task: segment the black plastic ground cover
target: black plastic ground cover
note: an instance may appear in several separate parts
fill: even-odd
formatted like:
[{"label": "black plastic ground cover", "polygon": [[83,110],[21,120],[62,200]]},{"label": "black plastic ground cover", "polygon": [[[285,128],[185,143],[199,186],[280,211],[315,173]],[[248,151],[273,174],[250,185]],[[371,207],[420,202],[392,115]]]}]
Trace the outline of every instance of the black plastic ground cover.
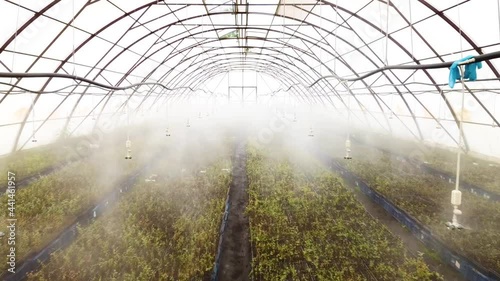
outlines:
[{"label": "black plastic ground cover", "polygon": [[101,216],[104,212],[108,210],[118,201],[120,197],[131,189],[137,181],[138,177],[142,174],[161,158],[159,155],[118,185],[119,189],[116,189],[107,194],[98,204],[88,209],[78,216],[74,223],[61,232],[61,234],[37,254],[33,257],[25,261],[19,266],[16,269],[15,273],[4,273],[2,277],[4,281],[21,281],[26,279],[28,273],[38,270],[41,265],[49,260],[52,253],[63,249],[69,246],[75,239],[78,235],[77,226],[83,227],[88,225]]},{"label": "black plastic ground cover", "polygon": [[496,272],[487,269],[466,257],[459,254],[455,251],[449,248],[435,236],[431,232],[428,228],[406,212],[398,207],[385,197],[367,184],[363,180],[346,169],[337,160],[322,155],[321,159],[324,163],[329,165],[335,172],[339,173],[344,180],[349,184],[357,186],[361,191],[373,201],[381,206],[392,216],[403,225],[407,227],[415,237],[430,249],[438,253],[442,260],[461,273],[467,280],[476,281],[496,281],[500,280],[500,275]]},{"label": "black plastic ground cover", "polygon": [[248,281],[251,270],[251,262],[249,224],[249,220],[245,212],[248,202],[248,192],[247,194],[248,182],[246,172],[246,147],[245,142],[241,142],[236,149],[233,161],[232,180],[228,194],[228,200],[226,204],[227,209],[224,218],[225,222],[223,231],[219,240],[219,247],[213,274],[211,281]]},{"label": "black plastic ground cover", "polygon": [[[454,174],[450,173],[434,168],[429,165],[419,161],[420,160],[412,159],[408,157],[383,148],[378,147],[372,144],[367,143],[361,140],[354,138],[352,138],[353,141],[361,144],[369,146],[373,148],[389,154],[394,156],[402,162],[406,162],[414,164],[417,168],[425,172],[438,177],[447,182],[454,185],[456,178]],[[500,194],[495,193],[488,191],[481,187],[461,180],[460,185],[460,189],[492,201],[500,201]]]},{"label": "black plastic ground cover", "polygon": [[214,267],[211,277],[210,281],[216,281],[218,277],[220,264],[220,258],[222,250],[223,237],[225,232],[228,217],[229,213],[230,202],[229,201],[229,190],[228,190],[223,217],[221,222],[221,226],[219,232],[219,240],[217,250]]}]

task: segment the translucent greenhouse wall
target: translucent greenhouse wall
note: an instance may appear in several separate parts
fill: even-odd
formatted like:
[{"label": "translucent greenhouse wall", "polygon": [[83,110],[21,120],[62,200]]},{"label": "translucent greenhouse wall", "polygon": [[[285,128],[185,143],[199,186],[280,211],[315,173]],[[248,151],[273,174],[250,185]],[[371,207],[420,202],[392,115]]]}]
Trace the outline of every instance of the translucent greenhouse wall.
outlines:
[{"label": "translucent greenhouse wall", "polygon": [[[234,17],[235,7],[222,1],[183,1],[166,5],[161,1],[136,1],[124,3],[113,1],[37,1],[1,2],[0,15],[4,23],[0,37],[0,69],[5,72],[62,73],[84,77],[106,85],[123,86],[144,82],[160,82],[171,90],[154,86],[124,91],[114,91],[58,78],[14,79],[1,79],[0,127],[2,138],[1,154],[34,146],[30,142],[34,129],[41,140],[35,145],[46,144],[67,133],[78,135],[89,133],[104,116],[114,116],[123,109],[128,97],[142,94],[144,101],[138,98],[134,110],[140,112],[175,96],[194,96],[217,92],[222,96],[236,96],[237,90],[248,96],[255,94],[265,96],[285,92],[300,103],[326,104],[332,107],[332,113],[347,119],[346,108],[352,111],[352,125],[419,141],[456,148],[458,140],[458,120],[463,110],[465,142],[468,150],[500,159],[498,118],[500,102],[496,90],[499,60],[486,61],[478,72],[480,82],[467,82],[465,105],[462,110],[460,82],[451,90],[447,85],[449,69],[385,71],[361,80],[344,84],[329,76],[352,78],[386,65],[414,65],[454,61],[463,57],[496,51],[500,37],[497,2],[492,0],[459,2],[455,1],[329,1],[319,2],[308,0],[250,1],[248,6],[239,6],[237,12],[247,16]],[[488,32],[480,31],[483,26],[488,26]],[[226,74],[233,85],[224,80]],[[241,30],[233,26],[245,26]],[[247,74],[240,75],[243,68]]]},{"label": "translucent greenhouse wall", "polygon": [[[436,268],[473,280],[498,280],[500,250],[500,173],[500,0],[399,0],[359,1],[337,0],[168,0],[103,1],[97,0],[0,1],[0,164],[6,169],[19,171],[26,213],[19,217],[35,231],[23,231],[23,239],[33,234],[34,247],[24,247],[24,271],[8,277],[16,281],[45,261],[67,250],[61,248],[79,243],[81,225],[101,221],[114,202],[123,201],[122,194],[134,189],[144,196],[132,205],[175,216],[167,201],[179,195],[189,203],[179,205],[179,216],[194,205],[193,213],[206,214],[190,195],[214,195],[218,197],[199,197],[200,202],[221,203],[206,220],[188,220],[201,229],[212,229],[220,243],[214,261],[208,243],[200,243],[207,252],[203,271],[211,271],[210,262],[214,264],[212,279],[217,280],[224,230],[217,233],[220,220],[224,226],[231,206],[245,206],[241,202],[230,204],[230,189],[252,196],[262,192],[262,200],[248,200],[265,215],[275,215],[282,224],[269,223],[278,235],[293,230],[293,244],[311,244],[321,232],[326,238],[322,246],[315,245],[317,256],[336,254],[340,248],[353,254],[355,263],[343,258],[317,258],[331,273],[337,269],[321,260],[345,262],[365,279],[367,264],[384,276],[403,267],[376,262],[384,254],[366,255],[384,248],[406,257],[407,252],[437,262]],[[192,172],[195,176],[189,185],[181,184],[158,198],[144,192],[155,179],[182,177]],[[477,79],[471,77],[449,86],[451,63],[471,56],[464,68],[477,72]],[[329,240],[330,231],[343,236],[341,229],[359,230],[360,244],[345,248],[345,239]],[[213,180],[228,179],[218,189],[207,189],[208,185],[198,179],[214,175]],[[165,255],[162,247],[154,246],[162,258],[184,257],[187,247],[178,247],[181,254]],[[288,203],[293,204],[301,225],[290,222]],[[450,197],[462,199],[458,192],[464,192],[460,211],[450,204]],[[284,264],[306,268],[292,257],[289,264],[278,259],[279,267]],[[262,190],[243,178],[253,173]],[[177,236],[193,246],[185,228]],[[312,181],[308,169],[325,174]],[[401,245],[401,250],[387,245],[388,237]],[[291,194],[289,186],[299,187],[307,192]],[[54,237],[41,241],[41,228]],[[299,247],[306,265],[313,260]],[[79,258],[86,249],[85,245],[72,253]],[[82,264],[70,263],[65,255],[66,270]],[[229,184],[229,177],[240,179],[240,185]],[[273,205],[258,205],[270,198]],[[190,255],[198,266],[200,256]],[[47,265],[52,266],[65,271],[63,264]],[[122,213],[131,218],[126,204]],[[208,241],[210,235],[196,235]],[[373,234],[375,241],[363,240]],[[201,221],[212,225],[200,228]],[[78,266],[83,271],[93,267]]]}]

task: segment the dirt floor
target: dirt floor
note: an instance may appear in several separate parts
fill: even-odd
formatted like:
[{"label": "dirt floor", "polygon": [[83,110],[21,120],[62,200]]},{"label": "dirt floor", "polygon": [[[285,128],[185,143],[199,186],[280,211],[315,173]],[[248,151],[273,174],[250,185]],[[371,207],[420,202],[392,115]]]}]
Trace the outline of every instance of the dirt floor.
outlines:
[{"label": "dirt floor", "polygon": [[229,193],[229,214],[225,231],[223,237],[219,272],[217,281],[248,281],[251,268],[251,257],[249,235],[249,222],[248,218],[245,214],[245,210],[248,203],[246,167],[246,148],[243,144],[237,147],[236,155],[233,161],[232,181]]}]

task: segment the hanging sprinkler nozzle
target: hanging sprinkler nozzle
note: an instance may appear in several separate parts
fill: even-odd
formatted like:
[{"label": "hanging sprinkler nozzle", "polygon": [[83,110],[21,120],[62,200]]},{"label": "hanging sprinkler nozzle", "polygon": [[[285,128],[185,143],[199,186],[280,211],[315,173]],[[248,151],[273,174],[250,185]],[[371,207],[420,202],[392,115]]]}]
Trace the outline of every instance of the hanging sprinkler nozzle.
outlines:
[{"label": "hanging sprinkler nozzle", "polygon": [[314,137],[314,134],[313,129],[314,128],[310,127],[309,135],[307,136],[312,137]]},{"label": "hanging sprinkler nozzle", "polygon": [[351,152],[351,142],[349,138],[348,138],[345,143],[345,148],[346,152],[344,158],[344,159],[348,160],[352,159]]},{"label": "hanging sprinkler nozzle", "polygon": [[132,159],[131,152],[131,145],[132,145],[130,140],[127,140],[126,143],[126,148],[127,150],[125,158],[126,160],[130,160]]}]

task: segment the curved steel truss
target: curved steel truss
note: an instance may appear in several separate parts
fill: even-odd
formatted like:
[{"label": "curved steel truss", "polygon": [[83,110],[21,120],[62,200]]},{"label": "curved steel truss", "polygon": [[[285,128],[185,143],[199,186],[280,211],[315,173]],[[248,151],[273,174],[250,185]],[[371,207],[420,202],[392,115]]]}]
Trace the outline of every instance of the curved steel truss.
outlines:
[{"label": "curved steel truss", "polygon": [[[104,114],[114,114],[123,109],[125,101],[113,109],[109,105],[114,98],[138,96],[141,101],[137,106],[150,108],[155,104],[181,100],[198,93],[215,94],[205,86],[207,82],[238,71],[253,72],[277,81],[273,92],[286,92],[303,102],[329,105],[336,110],[350,112],[359,120],[372,120],[373,124],[389,131],[395,126],[392,116],[406,131],[420,140],[425,140],[429,125],[439,124],[451,142],[457,143],[458,110],[451,93],[443,85],[447,80],[447,71],[424,68],[409,70],[403,68],[456,60],[465,55],[479,56],[497,50],[500,38],[490,40],[468,33],[468,29],[460,25],[461,9],[487,9],[472,1],[458,1],[454,5],[422,0],[395,1],[235,0],[137,1],[97,0],[64,1],[21,1],[5,0],[0,6],[5,13],[10,33],[0,43],[0,72],[26,73],[25,77],[0,78],[0,107],[18,98],[19,90],[33,93],[31,103],[16,120],[6,121],[0,128],[14,127],[13,150],[24,148],[30,139],[22,136],[34,108],[41,106],[48,107],[46,114],[34,124],[33,134],[54,120],[61,120],[57,113],[64,107],[68,115],[62,129],[67,131],[70,120],[79,119],[77,128],[93,114],[96,124]],[[467,84],[468,95],[480,113],[464,121],[472,126],[500,126],[494,90],[500,76],[494,62],[486,60],[480,81]],[[66,89],[57,102],[44,103],[45,97],[59,88]],[[365,74],[389,65],[401,65],[400,69],[391,69],[369,76]],[[81,118],[82,104],[90,97],[96,100]],[[35,81],[25,78],[41,72],[59,74],[51,77],[39,77]],[[94,89],[87,81],[122,89]],[[83,77],[79,81],[61,80],[54,76],[73,76]],[[148,87],[142,90],[130,85],[144,83]],[[468,151],[470,134],[464,133],[465,144]],[[484,19],[498,26],[499,18]],[[347,77],[350,82],[324,78]],[[355,105],[349,106],[351,97]],[[427,92],[426,97],[417,93]]]}]

